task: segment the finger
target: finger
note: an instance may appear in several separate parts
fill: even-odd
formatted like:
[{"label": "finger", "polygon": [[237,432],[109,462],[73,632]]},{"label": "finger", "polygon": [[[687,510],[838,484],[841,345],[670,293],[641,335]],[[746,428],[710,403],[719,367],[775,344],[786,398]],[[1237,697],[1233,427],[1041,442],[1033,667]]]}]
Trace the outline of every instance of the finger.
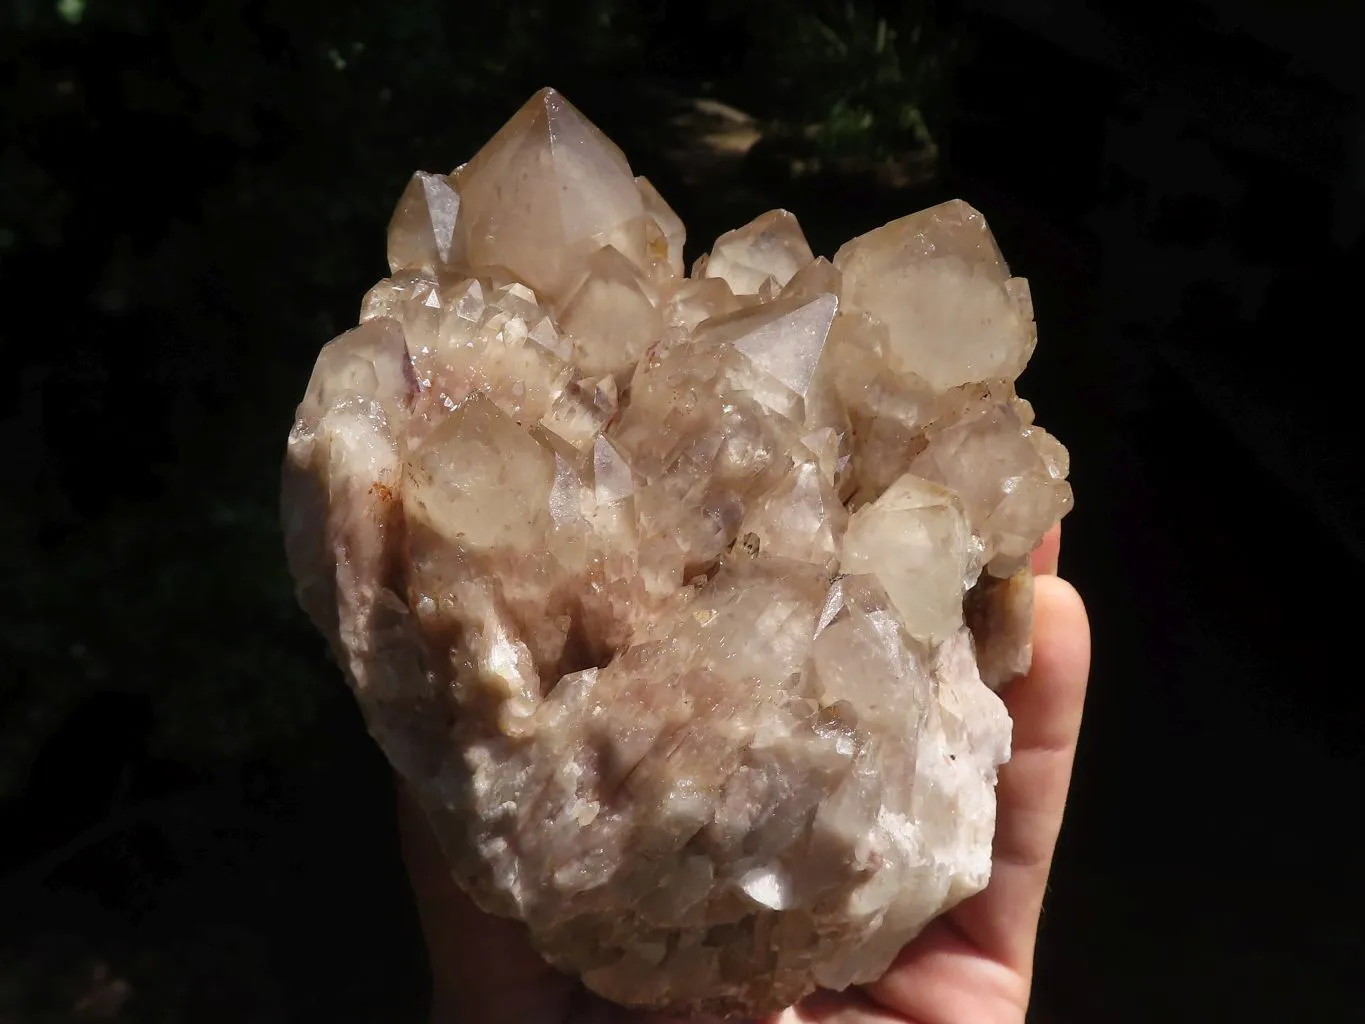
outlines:
[{"label": "finger", "polygon": [[1031,556],[1032,568],[1035,576],[1046,575],[1057,575],[1058,569],[1061,538],[1061,524],[1058,523],[1048,530]]},{"label": "finger", "polygon": [[455,882],[423,811],[405,787],[399,786],[398,811],[402,850],[427,946],[432,972],[433,1024],[469,1019],[494,1024],[559,1020],[574,988],[571,981],[549,966],[531,947],[525,928],[520,922],[483,913]]},{"label": "finger", "polygon": [[1036,579],[1033,665],[1028,675],[1008,685],[1002,695],[1014,721],[1013,755],[1002,769],[997,790],[998,807],[991,880],[988,888],[959,907],[952,916],[963,935],[987,956],[1026,976],[1030,973],[1041,906],[1064,811],[1080,727],[1090,660],[1090,634],[1084,603],[1071,585],[1051,575]]},{"label": "finger", "polygon": [[875,1003],[897,1014],[902,1024],[956,1024],[979,1021],[1003,1024],[1023,1024],[1029,1000],[1029,978],[983,955],[978,947],[959,930],[952,914],[933,921],[924,932],[904,948],[884,976],[863,988]]},{"label": "finger", "polygon": [[818,991],[795,1006],[761,1024],[906,1024],[903,1018],[886,1011],[857,989],[851,989],[845,992]]}]

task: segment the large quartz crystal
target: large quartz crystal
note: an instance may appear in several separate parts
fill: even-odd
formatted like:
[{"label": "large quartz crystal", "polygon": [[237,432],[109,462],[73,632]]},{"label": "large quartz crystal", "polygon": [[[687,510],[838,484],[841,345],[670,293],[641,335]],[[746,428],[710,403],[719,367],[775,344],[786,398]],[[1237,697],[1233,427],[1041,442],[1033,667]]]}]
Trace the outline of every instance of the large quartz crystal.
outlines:
[{"label": "large quartz crystal", "polygon": [[486,911],[523,920],[538,951],[608,1000],[645,1009],[754,1013],[782,1007],[820,986],[839,989],[875,978],[928,921],[988,883],[998,767],[1010,756],[1010,719],[993,689],[1029,666],[1030,552],[1071,505],[1065,448],[1040,428],[1012,386],[1036,343],[1027,283],[1010,275],[980,213],[958,201],[913,214],[846,243],[831,261],[814,257],[793,214],[775,210],[721,237],[685,277],[682,222],[609,140],[553,90],[536,95],[474,158],[449,175],[417,173],[402,195],[388,232],[390,274],[364,298],[359,325],[322,348],[288,442],[284,504],[289,559],[302,604],[330,641],[379,744],[424,808],[459,883]]}]

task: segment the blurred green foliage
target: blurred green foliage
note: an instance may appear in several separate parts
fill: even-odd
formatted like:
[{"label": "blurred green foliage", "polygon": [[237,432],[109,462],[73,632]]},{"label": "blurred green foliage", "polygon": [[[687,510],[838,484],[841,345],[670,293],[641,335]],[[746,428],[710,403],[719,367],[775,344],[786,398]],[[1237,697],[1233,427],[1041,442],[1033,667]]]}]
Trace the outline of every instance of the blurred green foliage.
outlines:
[{"label": "blurred green foliage", "polygon": [[885,157],[934,147],[930,120],[946,106],[952,68],[960,50],[960,37],[934,20],[931,3],[919,0],[888,4],[835,0],[796,7],[766,4],[764,55],[750,70],[752,87],[778,122],[803,128],[819,150],[832,156]]},{"label": "blurred green foliage", "polygon": [[499,4],[228,0],[186,5],[164,0],[7,0],[0,20],[0,274],[13,315],[0,326],[0,350],[17,397],[4,405],[7,434],[22,438],[0,513],[0,575],[12,600],[0,626],[0,800],[21,793],[32,758],[65,715],[93,692],[144,694],[154,710],[153,752],[180,763],[208,766],[292,741],[341,690],[320,643],[295,609],[283,565],[275,513],[278,464],[292,411],[320,343],[352,322],[363,290],[383,272],[382,227],[408,173],[464,160],[538,85],[557,84],[648,164],[651,95],[714,95],[845,156],[928,147],[954,48],[923,2],[755,3],[513,0]]}]

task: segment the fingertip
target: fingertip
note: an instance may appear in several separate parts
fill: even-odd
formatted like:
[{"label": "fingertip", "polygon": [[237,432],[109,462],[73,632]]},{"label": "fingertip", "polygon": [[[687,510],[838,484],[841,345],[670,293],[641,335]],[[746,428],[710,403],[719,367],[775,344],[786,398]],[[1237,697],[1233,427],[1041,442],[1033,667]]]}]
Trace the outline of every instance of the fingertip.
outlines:
[{"label": "fingertip", "polygon": [[1091,654],[1091,633],[1086,606],[1082,597],[1070,582],[1054,575],[1036,577],[1034,597],[1034,666],[1029,675],[1036,676],[1041,672],[1052,678],[1083,685],[1088,677]]},{"label": "fingertip", "polygon": [[1028,749],[1059,750],[1074,745],[1082,714],[1090,662],[1090,631],[1084,602],[1072,584],[1056,576],[1042,576],[1035,579],[1032,665],[1028,673],[1007,685],[1001,694],[1014,722],[1014,743],[1016,755]]},{"label": "fingertip", "polygon": [[1036,576],[1055,576],[1058,571],[1061,539],[1061,526],[1060,521],[1047,531],[1033,552],[1030,559],[1033,571]]}]

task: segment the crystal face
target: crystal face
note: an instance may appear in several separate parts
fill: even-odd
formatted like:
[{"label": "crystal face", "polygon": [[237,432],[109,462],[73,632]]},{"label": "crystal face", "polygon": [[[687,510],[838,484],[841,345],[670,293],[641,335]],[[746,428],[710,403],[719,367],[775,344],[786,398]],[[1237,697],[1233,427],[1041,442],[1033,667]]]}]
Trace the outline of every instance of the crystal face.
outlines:
[{"label": "crystal face", "polygon": [[770,1012],[821,986],[837,989],[874,979],[932,918],[983,887],[990,876],[997,768],[1009,757],[1010,719],[993,689],[1028,668],[1032,590],[1027,555],[1071,505],[1065,448],[1040,428],[1012,385],[1036,343],[1027,283],[1010,275],[980,213],[958,201],[916,213],[848,242],[831,261],[814,257],[793,214],[775,210],[726,235],[683,277],[683,223],[610,141],[555,91],[535,96],[475,157],[450,175],[415,174],[388,227],[391,274],[364,298],[359,325],[322,348],[287,444],[283,506],[288,555],[301,603],[330,641],[378,742],[423,806],[458,881],[486,911],[522,919],[543,956],[613,1002],[666,1011]]}]

